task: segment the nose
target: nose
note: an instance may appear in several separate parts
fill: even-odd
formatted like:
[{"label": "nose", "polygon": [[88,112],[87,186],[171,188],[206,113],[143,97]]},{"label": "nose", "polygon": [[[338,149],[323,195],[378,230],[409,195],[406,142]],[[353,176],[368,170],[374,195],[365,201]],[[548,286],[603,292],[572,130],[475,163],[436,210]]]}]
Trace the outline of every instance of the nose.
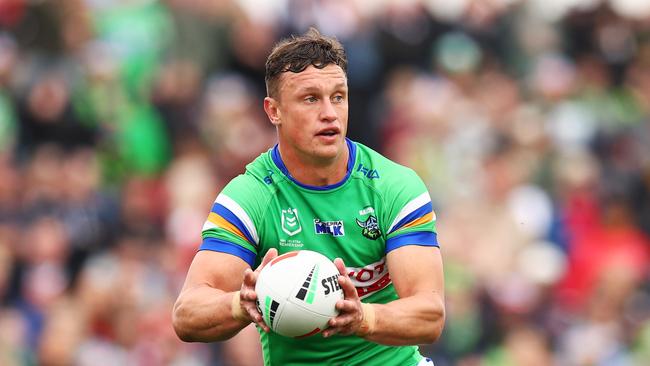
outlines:
[{"label": "nose", "polygon": [[323,100],[322,105],[320,112],[320,119],[325,122],[331,122],[335,121],[338,117],[338,114],[331,101],[327,99]]}]

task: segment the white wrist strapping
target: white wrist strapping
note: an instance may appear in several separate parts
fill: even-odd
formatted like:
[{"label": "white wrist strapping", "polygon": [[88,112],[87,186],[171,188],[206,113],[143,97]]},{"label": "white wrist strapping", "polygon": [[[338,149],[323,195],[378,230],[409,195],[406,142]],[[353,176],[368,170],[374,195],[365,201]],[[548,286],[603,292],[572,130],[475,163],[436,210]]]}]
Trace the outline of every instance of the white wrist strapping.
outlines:
[{"label": "white wrist strapping", "polygon": [[375,314],[375,309],[371,304],[361,303],[361,305],[363,312],[363,317],[362,322],[359,328],[356,333],[357,336],[363,337],[372,334],[374,331],[376,321]]},{"label": "white wrist strapping", "polygon": [[240,295],[240,291],[236,291],[233,295],[232,301],[231,304],[231,309],[232,317],[236,320],[244,321],[249,319],[246,313],[242,308],[241,305]]}]

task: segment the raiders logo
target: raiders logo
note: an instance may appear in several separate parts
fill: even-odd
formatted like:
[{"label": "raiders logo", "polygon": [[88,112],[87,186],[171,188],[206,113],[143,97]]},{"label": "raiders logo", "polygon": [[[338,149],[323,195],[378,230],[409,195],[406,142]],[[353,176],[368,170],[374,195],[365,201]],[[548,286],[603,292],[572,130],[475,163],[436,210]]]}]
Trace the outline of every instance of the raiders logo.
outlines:
[{"label": "raiders logo", "polygon": [[356,219],[356,223],[362,228],[362,235],[368,238],[368,239],[375,240],[381,236],[381,232],[378,225],[378,222],[375,216],[371,215],[364,221],[360,221],[359,219]]}]

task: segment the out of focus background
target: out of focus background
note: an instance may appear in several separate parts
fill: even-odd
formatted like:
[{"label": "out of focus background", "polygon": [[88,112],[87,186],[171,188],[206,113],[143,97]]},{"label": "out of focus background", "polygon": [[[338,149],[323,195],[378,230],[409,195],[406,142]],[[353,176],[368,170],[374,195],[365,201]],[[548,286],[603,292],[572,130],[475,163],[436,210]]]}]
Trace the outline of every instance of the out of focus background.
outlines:
[{"label": "out of focus background", "polygon": [[176,339],[171,326],[171,308],[199,242],[201,226],[219,190],[251,160],[275,143],[275,132],[262,111],[264,61],[275,41],[315,25],[323,34],[335,36],[348,48],[351,109],[349,136],[416,170],[428,185],[438,217],[438,230],[445,263],[448,317],[444,333],[438,344],[421,348],[439,366],[650,365],[650,2],[641,0],[0,0],[0,365],[249,365],[259,352],[257,343],[185,344]]}]

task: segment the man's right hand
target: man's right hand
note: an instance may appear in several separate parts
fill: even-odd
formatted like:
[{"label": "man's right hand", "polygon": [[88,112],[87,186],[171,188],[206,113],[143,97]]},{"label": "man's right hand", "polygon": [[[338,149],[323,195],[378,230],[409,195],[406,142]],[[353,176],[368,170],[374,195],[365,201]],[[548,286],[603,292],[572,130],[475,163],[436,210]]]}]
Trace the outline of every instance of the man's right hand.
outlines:
[{"label": "man's right hand", "polygon": [[261,264],[254,271],[249,268],[245,269],[242,285],[239,292],[240,300],[240,305],[245,314],[249,317],[251,321],[255,323],[267,333],[271,330],[264,321],[262,315],[259,311],[256,304],[257,296],[255,289],[258,276],[264,266],[278,256],[278,252],[275,248],[271,248],[267,252],[263,259]]}]

